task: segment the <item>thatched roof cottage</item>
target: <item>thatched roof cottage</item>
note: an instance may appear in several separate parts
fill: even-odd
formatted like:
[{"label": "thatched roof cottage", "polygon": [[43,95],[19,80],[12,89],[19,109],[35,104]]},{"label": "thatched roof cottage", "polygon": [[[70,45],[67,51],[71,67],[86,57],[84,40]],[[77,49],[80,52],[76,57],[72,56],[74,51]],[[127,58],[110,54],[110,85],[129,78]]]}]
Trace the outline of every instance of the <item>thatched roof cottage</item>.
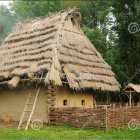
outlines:
[{"label": "thatched roof cottage", "polygon": [[[95,48],[94,46],[86,36],[80,27],[81,13],[76,9],[72,9],[67,11],[55,13],[48,16],[39,18],[32,20],[19,23],[15,26],[12,32],[5,40],[0,49],[0,108],[0,115],[1,119],[4,115],[11,115],[14,120],[19,120],[22,113],[29,93],[29,89],[27,86],[21,89],[21,83],[26,82],[42,83],[39,85],[41,88],[38,97],[33,117],[37,117],[44,121],[47,119],[46,108],[45,104],[46,98],[44,98],[47,93],[46,87],[53,88],[51,87],[56,87],[55,92],[55,99],[53,100],[54,104],[51,105],[54,107],[82,107],[83,105],[87,108],[93,107],[93,97],[91,93],[88,93],[88,88],[93,91],[98,89],[104,91],[109,91],[116,92],[120,90],[120,86],[115,78],[110,66],[106,63],[100,54]],[[11,87],[18,87],[12,90],[7,88],[2,84],[7,84]],[[76,94],[72,93],[77,90]]]}]

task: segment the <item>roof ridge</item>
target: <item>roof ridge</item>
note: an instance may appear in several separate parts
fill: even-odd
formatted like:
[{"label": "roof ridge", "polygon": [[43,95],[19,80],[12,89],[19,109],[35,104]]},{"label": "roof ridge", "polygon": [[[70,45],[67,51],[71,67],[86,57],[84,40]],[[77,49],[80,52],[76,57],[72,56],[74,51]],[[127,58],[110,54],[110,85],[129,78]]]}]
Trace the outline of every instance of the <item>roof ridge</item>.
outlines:
[{"label": "roof ridge", "polygon": [[74,8],[70,8],[66,10],[64,10],[53,12],[48,12],[47,15],[43,16],[35,17],[29,19],[25,19],[22,21],[17,22],[17,24],[20,23],[26,23],[38,20],[45,18],[46,18],[57,15],[58,14],[65,13],[63,12],[68,12],[69,15],[70,12],[74,12],[80,9],[76,8],[75,6]]}]

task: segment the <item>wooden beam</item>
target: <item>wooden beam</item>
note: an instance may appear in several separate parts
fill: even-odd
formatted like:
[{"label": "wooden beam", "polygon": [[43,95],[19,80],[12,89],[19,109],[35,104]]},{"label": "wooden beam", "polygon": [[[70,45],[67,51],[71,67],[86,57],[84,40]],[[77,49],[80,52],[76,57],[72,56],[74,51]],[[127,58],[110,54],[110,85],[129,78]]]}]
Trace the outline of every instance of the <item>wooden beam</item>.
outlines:
[{"label": "wooden beam", "polygon": [[129,106],[131,106],[132,102],[132,93],[130,93],[129,98]]},{"label": "wooden beam", "polygon": [[[41,80],[45,80],[45,78],[35,78],[33,79],[20,79],[20,82],[25,81],[35,81],[40,80],[41,83]],[[9,84],[7,83],[11,80],[8,81],[0,82],[0,85]],[[68,82],[64,81],[61,82],[63,83],[67,83],[68,85]]]},{"label": "wooden beam", "polygon": [[125,93],[134,93],[136,91],[125,91]]},{"label": "wooden beam", "polygon": [[10,81],[6,81],[4,82],[0,82],[0,85],[6,84]]},{"label": "wooden beam", "polygon": [[[44,80],[45,78],[40,79],[42,78],[35,78],[33,79],[20,79],[20,81],[31,81],[40,80]],[[5,84],[9,84],[7,83],[11,80],[8,81],[0,82],[0,85]]]}]

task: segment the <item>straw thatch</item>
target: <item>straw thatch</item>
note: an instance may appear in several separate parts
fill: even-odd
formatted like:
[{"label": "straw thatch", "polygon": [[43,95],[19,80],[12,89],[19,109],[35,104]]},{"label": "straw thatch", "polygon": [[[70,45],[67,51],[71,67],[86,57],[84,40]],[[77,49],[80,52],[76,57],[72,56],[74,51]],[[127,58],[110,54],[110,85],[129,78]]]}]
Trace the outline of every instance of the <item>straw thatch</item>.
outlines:
[{"label": "straw thatch", "polygon": [[136,85],[131,83],[129,84],[124,88],[124,92],[128,92],[132,91],[133,92],[140,93],[140,85]]},{"label": "straw thatch", "polygon": [[13,87],[17,87],[18,84],[20,80],[21,79],[17,76],[15,76],[8,82],[9,86]]},{"label": "straw thatch", "polygon": [[17,24],[10,35],[6,38],[0,50],[0,55],[2,59],[0,65],[0,76],[4,78],[18,76],[21,80],[25,75],[31,78],[33,78],[36,73],[44,72],[44,83],[48,84],[52,81],[57,85],[62,85],[62,81],[61,74],[65,75],[66,79],[68,83],[71,88],[82,89],[88,88],[105,90],[110,91],[119,91],[120,87],[119,83],[116,80],[110,66],[104,61],[102,57],[97,51],[93,45],[85,35],[80,27],[80,22],[81,16],[80,12],[76,9],[70,9],[70,10],[49,15],[49,16],[36,19]]}]

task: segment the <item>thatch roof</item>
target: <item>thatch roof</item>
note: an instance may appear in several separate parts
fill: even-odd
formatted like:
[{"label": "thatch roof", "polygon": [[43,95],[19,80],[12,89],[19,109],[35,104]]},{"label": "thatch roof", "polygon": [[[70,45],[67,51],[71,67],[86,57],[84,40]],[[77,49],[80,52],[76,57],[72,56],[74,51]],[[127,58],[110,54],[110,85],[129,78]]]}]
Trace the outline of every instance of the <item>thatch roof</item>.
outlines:
[{"label": "thatch roof", "polygon": [[104,61],[102,57],[98,52],[93,45],[85,35],[80,27],[81,13],[76,9],[70,9],[70,10],[49,15],[49,16],[36,19],[19,23],[15,27],[12,32],[5,40],[0,50],[0,76],[4,78],[13,78],[19,81],[18,76],[21,80],[25,75],[32,79],[37,73],[39,77],[42,72],[45,79],[44,81],[47,85],[52,80],[57,85],[62,85],[62,80],[65,75],[70,88],[82,89],[88,88],[105,90],[110,91],[119,91],[120,87],[119,83],[116,80],[110,66]]},{"label": "thatch roof", "polygon": [[136,85],[131,83],[129,84],[124,88],[124,92],[128,92],[132,91],[133,92],[140,93],[140,85]]}]

